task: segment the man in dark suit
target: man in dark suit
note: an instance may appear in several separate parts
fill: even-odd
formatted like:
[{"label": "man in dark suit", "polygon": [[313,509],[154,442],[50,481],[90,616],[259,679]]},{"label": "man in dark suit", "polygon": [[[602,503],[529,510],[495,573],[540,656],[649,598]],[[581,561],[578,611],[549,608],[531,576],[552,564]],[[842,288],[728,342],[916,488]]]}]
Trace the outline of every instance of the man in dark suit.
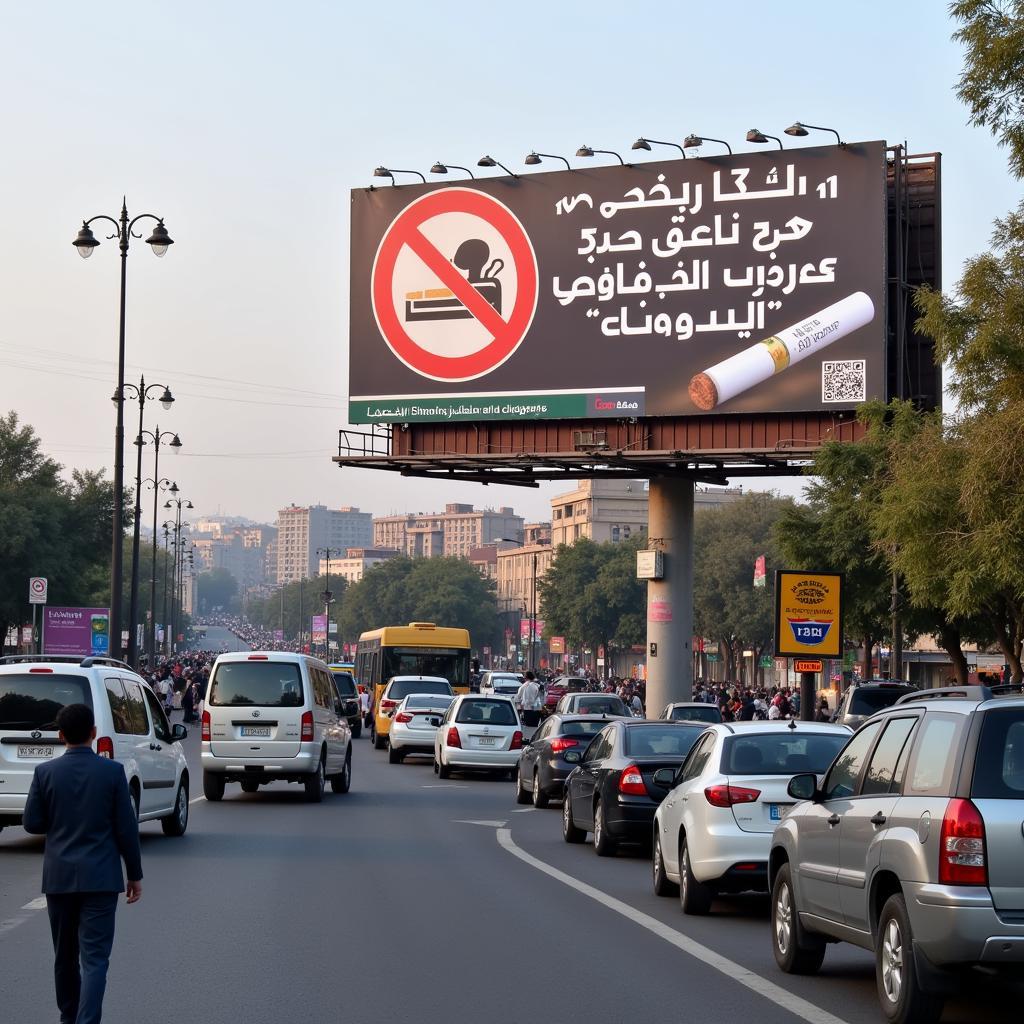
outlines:
[{"label": "man in dark suit", "polygon": [[91,745],[97,734],[92,709],[82,704],[66,705],[57,715],[56,723],[67,749],[64,755],[37,766],[24,809],[23,826],[27,832],[46,835],[42,887],[46,899],[55,953],[55,986],[61,1024],[99,1024],[119,894],[125,890],[121,859],[127,870],[127,903],[135,903],[141,896],[142,865],[137,820],[122,765],[95,755]]}]

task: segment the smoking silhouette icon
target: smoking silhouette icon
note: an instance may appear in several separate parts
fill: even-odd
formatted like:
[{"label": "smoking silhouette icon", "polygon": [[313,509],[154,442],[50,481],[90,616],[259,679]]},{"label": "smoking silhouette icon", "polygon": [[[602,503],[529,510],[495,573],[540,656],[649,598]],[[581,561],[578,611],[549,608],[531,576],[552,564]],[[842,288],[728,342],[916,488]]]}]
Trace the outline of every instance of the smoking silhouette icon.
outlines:
[{"label": "smoking silhouette icon", "polygon": [[[469,283],[500,315],[502,311],[502,288],[498,276],[504,267],[504,261],[498,257],[490,261],[490,248],[484,239],[472,238],[464,241],[459,245],[451,262],[464,273]],[[426,288],[417,291],[407,292],[405,298],[405,322],[468,319],[473,317],[473,313],[447,288]]]}]

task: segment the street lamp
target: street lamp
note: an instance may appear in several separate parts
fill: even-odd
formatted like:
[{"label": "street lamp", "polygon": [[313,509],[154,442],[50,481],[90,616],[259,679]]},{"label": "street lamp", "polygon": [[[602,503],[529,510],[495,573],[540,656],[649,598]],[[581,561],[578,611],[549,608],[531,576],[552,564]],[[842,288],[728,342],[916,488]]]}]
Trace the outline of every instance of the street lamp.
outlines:
[{"label": "street lamp", "polygon": [[477,161],[477,166],[488,168],[500,167],[505,173],[514,178],[518,179],[518,175],[511,171],[500,162],[489,155],[484,155]]},{"label": "street lamp", "polygon": [[639,137],[631,146],[631,150],[638,150],[651,151],[651,144],[678,148],[684,160],[686,157],[683,146],[677,143],[655,140],[643,137]]},{"label": "street lamp", "polygon": [[475,177],[470,169],[459,165],[447,164],[437,161],[430,169],[430,173],[435,174],[447,174],[449,169],[453,169],[463,171],[472,179]]},{"label": "street lamp", "polygon": [[135,224],[146,219],[155,220],[156,224],[150,236],[145,240],[156,256],[162,257],[173,242],[164,226],[163,219],[152,214],[143,214],[130,219],[123,199],[122,210],[118,219],[101,214],[84,221],[73,243],[82,258],[88,258],[100,243],[95,237],[90,226],[94,221],[106,221],[113,225],[115,231],[107,237],[118,241],[121,255],[119,321],[118,378],[114,400],[117,406],[115,436],[111,572],[110,657],[119,658],[121,654],[121,620],[123,541],[123,502],[124,468],[123,457],[124,425],[126,270],[130,239],[142,237],[133,231]]},{"label": "street lamp", "polygon": [[792,137],[804,137],[808,135],[808,129],[818,131],[830,132],[836,136],[837,142],[840,146],[844,145],[837,130],[831,128],[820,126],[814,126],[797,121],[785,129],[784,133]]},{"label": "street lamp", "polygon": [[748,131],[746,135],[746,141],[750,143],[759,144],[765,144],[770,140],[776,141],[781,151],[784,148],[780,138],[770,135],[766,135],[755,128]]},{"label": "street lamp", "polygon": [[330,641],[330,607],[333,597],[330,587],[330,563],[332,555],[337,556],[342,549],[326,547],[316,549],[316,554],[324,556],[327,566],[325,588],[321,596],[325,606],[325,639],[324,643],[325,661],[328,657]]},{"label": "street lamp", "polygon": [[[177,625],[180,621],[180,608],[174,604],[177,600],[183,564],[183,552],[181,540],[181,535],[183,528],[187,528],[188,524],[182,522],[181,515],[182,508],[193,509],[194,507],[190,500],[175,497],[165,502],[164,509],[176,509],[174,531],[175,535],[174,546],[175,550],[174,567],[172,578],[172,593],[173,597],[171,610],[172,630],[172,638],[169,650],[173,653]],[[171,493],[177,493],[176,484],[171,487]]]},{"label": "street lamp", "polygon": [[617,152],[603,149],[595,149],[585,145],[579,148],[576,153],[576,157],[587,158],[592,157],[598,153],[615,156],[621,165],[626,166],[624,160]]},{"label": "street lamp", "polygon": [[568,170],[572,169],[568,159],[562,156],[532,151],[524,158],[524,163],[529,166],[536,166],[542,163],[542,158],[549,159],[560,160],[564,162]]},{"label": "street lamp", "polygon": [[724,140],[699,135],[691,133],[684,139],[683,146],[686,148],[696,148],[702,146],[704,142],[717,142],[725,146],[730,155],[733,153],[730,144]]},{"label": "street lamp", "polygon": [[175,526],[174,520],[167,520],[162,525],[164,540],[163,594],[163,604],[162,623],[164,631],[163,645],[165,654],[169,652],[168,645],[169,630],[168,609],[169,577],[169,537]]},{"label": "street lamp", "polygon": [[373,170],[373,177],[386,177],[391,179],[393,187],[397,184],[394,177],[396,173],[410,174],[419,176],[425,185],[426,181],[425,175],[416,170],[390,169],[383,166],[379,166]]}]

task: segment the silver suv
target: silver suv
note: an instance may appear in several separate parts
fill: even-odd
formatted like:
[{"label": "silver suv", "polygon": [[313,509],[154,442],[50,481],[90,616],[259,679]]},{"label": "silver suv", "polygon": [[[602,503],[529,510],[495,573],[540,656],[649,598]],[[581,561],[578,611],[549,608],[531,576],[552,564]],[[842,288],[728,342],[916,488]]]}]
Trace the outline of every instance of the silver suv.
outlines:
[{"label": "silver suv", "polygon": [[970,686],[912,693],[870,718],[839,753],[820,785],[813,774],[796,775],[789,784],[789,796],[801,800],[775,829],[769,859],[773,947],[778,966],[787,973],[814,973],[821,967],[827,942],[847,941],[874,951],[879,999],[887,1019],[900,1024],[938,1020],[945,996],[955,990],[966,968],[1019,972],[1024,959],[1024,698],[1017,692],[999,696],[987,688]]}]

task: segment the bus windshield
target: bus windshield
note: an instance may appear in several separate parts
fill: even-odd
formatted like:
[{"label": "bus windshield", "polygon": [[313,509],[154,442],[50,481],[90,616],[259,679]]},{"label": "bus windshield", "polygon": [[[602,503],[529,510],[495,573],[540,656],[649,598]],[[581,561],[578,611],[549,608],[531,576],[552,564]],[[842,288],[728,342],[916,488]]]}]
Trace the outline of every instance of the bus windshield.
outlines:
[{"label": "bus windshield", "polygon": [[382,680],[386,680],[395,676],[412,675],[435,676],[448,679],[453,687],[469,685],[469,651],[465,649],[437,647],[401,646],[387,646],[382,648],[383,660]]}]

